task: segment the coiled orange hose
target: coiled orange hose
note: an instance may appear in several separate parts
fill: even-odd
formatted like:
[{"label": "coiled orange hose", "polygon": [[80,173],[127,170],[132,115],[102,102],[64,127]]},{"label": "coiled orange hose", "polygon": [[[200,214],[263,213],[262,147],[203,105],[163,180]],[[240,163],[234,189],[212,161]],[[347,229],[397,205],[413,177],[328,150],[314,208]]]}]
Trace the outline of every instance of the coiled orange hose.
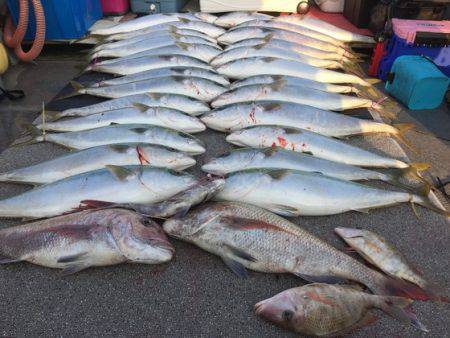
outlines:
[{"label": "coiled orange hose", "polygon": [[[30,50],[28,52],[24,52],[22,48],[21,43],[25,35],[28,23],[28,14],[29,10],[28,5],[28,0],[20,0],[20,10],[18,26],[14,34],[12,34],[13,26],[11,17],[9,17],[5,26],[4,37],[5,35],[5,42],[9,47],[14,48],[17,56],[21,61],[29,62],[35,59],[41,52],[45,42],[45,32],[46,28],[44,11],[40,0],[31,0],[34,8],[36,24],[36,30],[35,39]],[[7,43],[8,40],[10,44]]]}]

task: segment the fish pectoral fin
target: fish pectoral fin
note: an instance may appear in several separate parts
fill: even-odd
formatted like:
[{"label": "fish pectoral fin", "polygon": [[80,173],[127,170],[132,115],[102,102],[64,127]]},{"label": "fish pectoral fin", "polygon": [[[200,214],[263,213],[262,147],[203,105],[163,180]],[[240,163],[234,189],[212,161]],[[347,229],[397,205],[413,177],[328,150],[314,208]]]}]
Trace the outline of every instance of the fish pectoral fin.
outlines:
[{"label": "fish pectoral fin", "polygon": [[354,211],[362,213],[368,214],[371,209],[369,208],[362,208],[360,209],[351,209]]},{"label": "fish pectoral fin", "polygon": [[312,283],[324,283],[331,284],[346,283],[347,279],[336,276],[331,276],[324,275],[318,276],[310,275],[299,273],[294,272],[295,275],[303,279]]},{"label": "fish pectoral fin", "polygon": [[274,212],[281,215],[289,217],[295,217],[300,215],[300,211],[296,208],[289,206],[276,204],[272,204],[271,206],[270,204],[270,209]]},{"label": "fish pectoral fin", "polygon": [[230,245],[225,244],[224,246],[235,256],[242,259],[252,262],[256,262],[257,261],[254,257],[242,250],[237,248]]},{"label": "fish pectoral fin", "polygon": [[116,179],[120,181],[125,181],[129,180],[136,175],[136,173],[129,169],[124,167],[112,165],[107,165],[105,166]]},{"label": "fish pectoral fin", "polygon": [[79,264],[73,263],[75,264],[70,264],[65,267],[61,272],[62,276],[66,276],[74,274],[89,267],[88,265],[84,264]]},{"label": "fish pectoral fin", "polygon": [[248,274],[246,268],[240,263],[228,257],[222,256],[222,258],[224,262],[236,275],[242,279],[244,279],[248,278]]},{"label": "fish pectoral fin", "polygon": [[8,264],[20,262],[22,261],[22,259],[18,259],[6,257],[0,257],[0,264]]},{"label": "fish pectoral fin", "polygon": [[88,254],[87,252],[84,252],[76,254],[60,257],[57,261],[57,263],[68,264],[63,268],[62,273],[62,275],[65,276],[73,274],[85,269],[89,266],[86,262],[86,258]]},{"label": "fish pectoral fin", "polygon": [[57,263],[70,263],[82,261],[87,255],[87,252],[82,252],[82,253],[71,255],[60,257],[57,261]]}]

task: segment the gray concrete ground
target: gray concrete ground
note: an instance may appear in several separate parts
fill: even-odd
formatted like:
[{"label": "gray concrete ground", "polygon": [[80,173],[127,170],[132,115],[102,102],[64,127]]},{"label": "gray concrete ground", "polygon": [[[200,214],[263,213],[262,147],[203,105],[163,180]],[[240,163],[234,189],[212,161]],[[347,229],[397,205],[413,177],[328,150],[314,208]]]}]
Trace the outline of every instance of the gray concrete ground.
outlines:
[{"label": "gray concrete ground", "polygon": [[[176,250],[176,257],[171,263],[158,266],[124,265],[86,270],[74,276],[61,277],[57,271],[25,263],[0,266],[0,310],[0,334],[7,336],[58,335],[62,336],[99,335],[141,336],[240,337],[290,337],[295,335],[256,318],[252,310],[254,304],[283,290],[303,284],[300,279],[289,275],[274,275],[250,272],[248,280],[240,280],[227,269],[220,259],[189,244],[173,240]],[[450,291],[450,251],[450,227],[445,219],[419,207],[420,219],[416,218],[408,204],[374,211],[367,214],[355,212],[326,217],[303,217],[292,220],[341,249],[345,246],[332,232],[335,226],[360,227],[371,229],[388,238],[430,280]],[[76,72],[73,65],[79,61],[60,61],[59,57],[53,60],[38,60],[38,66],[20,66],[22,70],[16,85],[26,90],[33,98],[32,102],[18,102],[0,110],[1,125],[9,132],[17,115],[24,114],[30,121],[32,112],[38,109],[43,97],[47,99],[54,95]],[[431,174],[446,178],[450,173],[450,143],[431,136],[412,132],[408,135],[411,142],[420,152],[412,159],[433,163]],[[43,143],[23,147],[6,149],[0,156],[0,172],[50,159],[65,152],[64,148],[48,143]],[[448,138],[450,134],[450,117],[447,109],[443,107],[439,110],[402,113],[399,118],[402,122],[414,122],[423,130]],[[431,331],[428,336],[437,337],[449,336],[450,307],[426,302],[413,305],[419,317]],[[380,321],[355,333],[355,337],[380,336],[423,337],[427,336],[379,312]],[[402,151],[392,141],[383,136],[371,136],[363,138],[353,138],[349,142],[402,158]],[[200,164],[215,155],[225,152],[229,147],[224,140],[224,135],[213,131],[208,131],[199,135],[208,145],[208,152],[197,159]],[[16,195],[30,187],[9,184],[0,184],[0,198]],[[2,145],[7,144],[14,135],[0,133]],[[1,220],[2,227],[20,224],[14,220]],[[69,102],[75,105],[78,101],[74,99]],[[199,174],[198,166],[193,172]]]}]

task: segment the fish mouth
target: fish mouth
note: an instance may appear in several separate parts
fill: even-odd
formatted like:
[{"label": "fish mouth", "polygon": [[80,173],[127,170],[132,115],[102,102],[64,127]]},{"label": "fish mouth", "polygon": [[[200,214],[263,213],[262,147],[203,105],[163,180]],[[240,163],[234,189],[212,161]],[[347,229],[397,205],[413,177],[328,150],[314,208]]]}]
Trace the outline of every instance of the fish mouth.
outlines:
[{"label": "fish mouth", "polygon": [[255,313],[256,315],[261,317],[268,321],[276,323],[280,323],[280,318],[277,314],[277,312],[270,308],[270,304],[267,304],[268,300],[263,300],[255,305],[254,307]]},{"label": "fish mouth", "polygon": [[348,238],[361,237],[362,235],[362,234],[361,230],[357,229],[342,227],[338,227],[334,229],[335,233],[339,235],[340,237],[344,238]]},{"label": "fish mouth", "polygon": [[171,243],[166,239],[153,239],[151,242],[152,245],[157,248],[168,252],[172,255],[175,253],[175,249]]}]

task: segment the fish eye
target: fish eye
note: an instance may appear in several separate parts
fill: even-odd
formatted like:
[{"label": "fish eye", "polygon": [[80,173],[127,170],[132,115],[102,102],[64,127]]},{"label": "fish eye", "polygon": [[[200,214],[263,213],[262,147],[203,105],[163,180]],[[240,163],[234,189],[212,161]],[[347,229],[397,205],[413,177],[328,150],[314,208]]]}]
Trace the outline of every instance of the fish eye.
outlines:
[{"label": "fish eye", "polygon": [[294,313],[295,312],[288,310],[284,310],[282,314],[282,318],[286,321],[291,321],[293,319]]}]

